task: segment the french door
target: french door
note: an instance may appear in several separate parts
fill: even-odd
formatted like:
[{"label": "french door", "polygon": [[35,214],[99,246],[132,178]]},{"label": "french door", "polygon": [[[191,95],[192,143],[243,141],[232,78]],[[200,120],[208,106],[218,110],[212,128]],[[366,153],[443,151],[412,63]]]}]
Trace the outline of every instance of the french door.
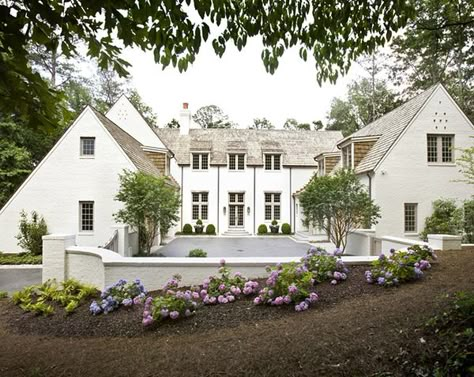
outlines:
[{"label": "french door", "polygon": [[229,193],[229,227],[244,227],[244,193]]}]

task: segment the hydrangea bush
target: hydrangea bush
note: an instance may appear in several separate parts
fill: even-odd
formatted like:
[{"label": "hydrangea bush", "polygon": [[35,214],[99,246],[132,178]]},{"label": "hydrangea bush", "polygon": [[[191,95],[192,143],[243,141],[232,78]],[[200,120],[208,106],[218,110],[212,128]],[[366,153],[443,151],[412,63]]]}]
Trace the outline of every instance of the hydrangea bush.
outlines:
[{"label": "hydrangea bush", "polygon": [[182,291],[177,289],[181,280],[181,275],[174,275],[166,284],[163,288],[163,295],[155,298],[150,297],[146,298],[143,315],[143,326],[149,326],[155,323],[159,323],[167,319],[175,320],[180,318],[192,316],[197,308],[197,303],[195,300],[199,298],[199,294],[190,290]]},{"label": "hydrangea bush", "polygon": [[101,294],[102,301],[99,303],[94,300],[90,305],[89,309],[92,314],[97,315],[102,313],[106,314],[115,310],[121,306],[130,307],[133,305],[137,305],[143,302],[147,293],[140,279],[135,279],[134,281],[128,282],[124,279],[120,279],[118,282],[106,288]]},{"label": "hydrangea bush", "polygon": [[249,295],[257,293],[259,286],[257,282],[251,281],[239,272],[231,275],[231,270],[225,265],[225,261],[223,258],[220,262],[221,266],[218,271],[220,275],[214,276],[210,276],[202,283],[202,289],[199,294],[204,304],[208,305],[217,304],[224,304],[234,302],[240,295]]},{"label": "hydrangea bush", "polygon": [[306,264],[292,263],[279,264],[272,268],[267,267],[267,270],[270,274],[263,289],[259,291],[259,295],[254,300],[255,305],[266,304],[279,306],[285,304],[295,303],[295,311],[303,311],[309,308],[310,305],[318,300],[318,295],[314,292],[310,292],[314,284],[313,273],[307,269]]},{"label": "hydrangea bush", "polygon": [[332,254],[328,253],[325,249],[318,247],[319,248],[311,247],[308,251],[306,256],[304,256],[301,260],[307,270],[311,271],[313,275],[313,278],[316,283],[320,283],[327,280],[331,280],[331,284],[335,285],[336,284],[347,279],[348,270],[341,258],[342,252],[340,249],[336,249]]},{"label": "hydrangea bush", "polygon": [[431,268],[430,260],[435,260],[437,257],[431,248],[427,246],[414,245],[405,250],[396,251],[393,249],[390,250],[390,255],[388,256],[381,254],[377,261],[372,262],[371,269],[365,272],[365,276],[368,283],[373,283],[382,286],[393,286],[405,282],[416,280],[422,277],[425,271]]}]

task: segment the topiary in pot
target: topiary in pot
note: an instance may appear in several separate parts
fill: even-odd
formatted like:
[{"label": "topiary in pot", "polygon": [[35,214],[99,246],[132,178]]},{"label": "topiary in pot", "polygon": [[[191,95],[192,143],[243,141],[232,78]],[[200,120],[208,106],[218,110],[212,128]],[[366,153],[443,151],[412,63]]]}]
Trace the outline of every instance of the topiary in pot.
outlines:
[{"label": "topiary in pot", "polygon": [[191,234],[193,233],[193,229],[191,225],[192,224],[185,224],[183,227],[182,233],[185,234]]},{"label": "topiary in pot", "polygon": [[261,224],[260,226],[259,224],[258,230],[258,234],[267,234],[268,232],[267,226],[265,224]]},{"label": "topiary in pot", "polygon": [[206,230],[206,234],[209,235],[214,235],[216,234],[216,230],[214,225],[213,224],[209,224],[208,226],[207,224]]},{"label": "topiary in pot", "polygon": [[290,224],[286,223],[283,223],[281,229],[283,234],[287,234],[285,235],[291,234],[291,228]]},{"label": "topiary in pot", "polygon": [[197,234],[202,234],[204,229],[204,226],[201,219],[199,219],[196,221],[196,225],[194,227],[196,235]]},{"label": "topiary in pot", "polygon": [[278,232],[279,234],[279,226],[277,221],[275,220],[274,219],[271,223],[270,227],[271,233],[277,234]]}]

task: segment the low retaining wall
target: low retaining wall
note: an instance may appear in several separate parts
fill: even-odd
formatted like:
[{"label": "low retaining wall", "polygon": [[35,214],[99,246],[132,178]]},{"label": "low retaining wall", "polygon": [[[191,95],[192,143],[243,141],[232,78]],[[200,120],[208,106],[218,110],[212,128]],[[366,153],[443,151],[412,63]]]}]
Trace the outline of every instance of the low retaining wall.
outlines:
[{"label": "low retaining wall", "polygon": [[[184,285],[200,284],[207,276],[216,274],[221,258],[174,258],[144,257],[123,257],[112,251],[100,248],[75,246],[75,237],[71,235],[48,235],[43,238],[43,281],[54,279],[61,281],[70,278],[74,278],[93,285],[101,289],[122,279],[130,280],[139,278],[149,290],[161,289],[168,279],[175,274],[180,274]],[[288,257],[269,257],[237,258],[226,258],[226,263],[234,272],[238,271],[250,278],[267,277],[265,266],[294,261],[299,261],[300,258]],[[377,258],[369,256],[342,257],[346,264],[367,264]]]},{"label": "low retaining wall", "polygon": [[423,246],[431,246],[426,242],[412,239],[396,237],[385,236],[380,239],[382,243],[382,252],[387,255],[391,249],[399,250],[401,249],[405,249],[410,246],[416,245]]},{"label": "low retaining wall", "polygon": [[361,256],[373,255],[373,245],[375,234],[375,230],[365,229],[357,229],[349,233],[347,239],[347,244],[345,250],[345,252],[352,255]]}]

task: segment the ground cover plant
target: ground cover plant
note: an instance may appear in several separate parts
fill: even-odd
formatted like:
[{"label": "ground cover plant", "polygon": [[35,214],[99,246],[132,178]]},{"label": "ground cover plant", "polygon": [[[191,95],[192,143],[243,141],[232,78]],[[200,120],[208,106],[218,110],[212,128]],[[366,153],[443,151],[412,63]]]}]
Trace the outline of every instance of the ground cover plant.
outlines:
[{"label": "ground cover plant", "polygon": [[232,276],[230,268],[227,267],[224,258],[220,262],[219,275],[211,276],[204,280],[201,290],[199,294],[202,300],[205,305],[220,304],[225,304],[233,302],[242,294],[245,295],[250,295],[256,293],[258,289],[258,283],[250,280],[244,276],[239,272],[235,272]]},{"label": "ground cover plant", "polygon": [[166,284],[163,288],[163,294],[155,298],[149,297],[146,298],[145,303],[142,322],[144,326],[150,326],[155,323],[160,323],[166,319],[175,320],[193,315],[197,307],[197,303],[195,300],[199,298],[199,294],[190,290],[183,291],[178,289],[181,279],[181,275],[174,275]]},{"label": "ground cover plant", "polygon": [[129,307],[133,305],[137,305],[144,302],[147,292],[139,279],[135,279],[134,281],[128,282],[124,279],[120,279],[118,282],[106,288],[101,294],[102,301],[100,303],[94,300],[90,305],[90,312],[95,315],[103,313],[106,314],[119,308],[120,306]]},{"label": "ground cover plant", "polygon": [[10,254],[0,252],[0,265],[6,265],[29,264],[42,264],[42,255],[34,255],[30,253],[26,253]]},{"label": "ground cover plant", "polygon": [[336,249],[332,254],[328,253],[325,249],[318,247],[311,247],[308,251],[306,256],[301,259],[307,270],[312,272],[315,283],[320,283],[327,280],[331,280],[331,284],[335,285],[336,284],[347,279],[347,275],[349,271],[344,264],[341,258],[342,252],[340,249]]},{"label": "ground cover plant", "polygon": [[91,296],[97,294],[97,289],[91,285],[83,284],[73,279],[69,279],[58,284],[55,280],[49,280],[42,284],[29,286],[20,291],[16,292],[12,295],[12,300],[14,304],[19,306],[23,310],[27,312],[32,312],[36,314],[50,315],[54,313],[54,308],[52,304],[56,303],[63,307],[67,314],[74,312],[78,306]]},{"label": "ground cover plant", "polygon": [[365,275],[367,283],[374,283],[381,286],[392,286],[419,279],[423,276],[425,270],[431,268],[430,260],[434,260],[438,258],[430,247],[424,246],[414,245],[405,250],[396,251],[393,249],[390,250],[390,255],[388,256],[381,254],[377,261],[372,262],[371,269],[366,271]]}]

